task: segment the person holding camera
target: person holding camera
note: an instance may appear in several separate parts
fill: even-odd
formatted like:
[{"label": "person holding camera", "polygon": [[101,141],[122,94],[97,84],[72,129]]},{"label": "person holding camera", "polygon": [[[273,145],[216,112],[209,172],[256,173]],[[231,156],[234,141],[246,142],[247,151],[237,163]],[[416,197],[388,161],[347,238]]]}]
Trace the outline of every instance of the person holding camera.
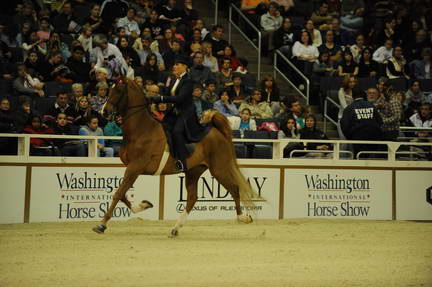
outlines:
[{"label": "person holding camera", "polygon": [[96,60],[95,69],[102,67],[106,68],[108,72],[108,79],[112,79],[117,75],[126,75],[128,69],[128,65],[118,47],[108,42],[108,40],[106,36],[102,34],[97,34],[99,35],[95,35],[93,42],[96,47],[94,50],[94,57]]}]

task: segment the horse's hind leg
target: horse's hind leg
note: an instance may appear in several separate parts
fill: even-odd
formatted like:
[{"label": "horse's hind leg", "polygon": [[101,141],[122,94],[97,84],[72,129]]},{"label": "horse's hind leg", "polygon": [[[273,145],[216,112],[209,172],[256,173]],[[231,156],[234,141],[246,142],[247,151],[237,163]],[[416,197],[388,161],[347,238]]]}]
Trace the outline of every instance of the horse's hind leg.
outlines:
[{"label": "horse's hind leg", "polygon": [[186,172],[186,180],[185,180],[187,192],[187,201],[186,208],[180,216],[170,233],[170,237],[174,237],[178,235],[178,230],[185,224],[187,217],[192,210],[197,200],[197,184],[200,177],[204,172],[207,168],[206,166],[202,165],[194,168]]},{"label": "horse's hind leg", "polygon": [[126,198],[126,193],[133,184],[138,177],[139,173],[135,172],[132,168],[127,168],[125,172],[123,180],[120,186],[115,193],[112,201],[100,224],[92,229],[97,233],[104,233],[107,227],[106,226],[107,222],[111,219],[113,212],[116,206],[119,201],[125,199],[129,203],[128,207],[130,206],[130,202]]},{"label": "horse's hind leg", "polygon": [[253,221],[251,216],[243,215],[240,202],[240,196],[239,185],[238,185],[228,169],[218,169],[210,168],[210,172],[216,179],[231,195],[234,201],[236,210],[237,218],[240,222],[246,223],[250,223]]}]

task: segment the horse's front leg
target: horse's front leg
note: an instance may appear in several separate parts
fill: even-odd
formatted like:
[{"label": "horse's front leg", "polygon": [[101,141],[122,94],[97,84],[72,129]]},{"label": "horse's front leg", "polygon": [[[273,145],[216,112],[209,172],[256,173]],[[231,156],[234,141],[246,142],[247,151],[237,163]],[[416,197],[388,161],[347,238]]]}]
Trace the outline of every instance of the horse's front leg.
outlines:
[{"label": "horse's front leg", "polygon": [[197,184],[199,179],[202,174],[207,168],[206,166],[198,166],[186,172],[186,180],[185,180],[187,192],[187,201],[186,208],[180,216],[177,221],[175,225],[171,231],[169,237],[173,238],[178,236],[179,230],[185,223],[189,214],[192,210],[197,200]]},{"label": "horse's front leg", "polygon": [[[103,233],[106,229],[107,222],[111,219],[113,212],[118,202],[126,198],[126,193],[136,180],[139,174],[135,169],[128,167],[125,172],[123,180],[121,184],[115,193],[112,201],[100,224],[94,227],[93,230],[97,233]],[[130,207],[130,201],[128,207]]]}]

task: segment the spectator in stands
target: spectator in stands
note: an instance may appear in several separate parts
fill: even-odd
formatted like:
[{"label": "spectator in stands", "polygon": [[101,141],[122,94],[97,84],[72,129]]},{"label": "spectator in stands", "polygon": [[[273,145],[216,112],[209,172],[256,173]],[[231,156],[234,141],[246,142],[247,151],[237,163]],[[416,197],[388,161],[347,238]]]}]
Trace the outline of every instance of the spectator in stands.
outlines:
[{"label": "spectator in stands", "polygon": [[84,89],[83,84],[79,83],[73,83],[71,87],[72,92],[69,97],[69,103],[73,105],[77,102],[78,98],[82,97],[84,94]]},{"label": "spectator in stands", "polygon": [[74,17],[72,12],[72,7],[70,2],[65,2],[62,7],[62,10],[60,14],[59,14],[55,17],[54,18],[52,23],[56,31],[57,31],[64,34],[77,33],[79,29],[79,26]]},{"label": "spectator in stands", "polygon": [[225,89],[220,92],[219,97],[220,99],[214,103],[213,107],[221,113],[227,117],[236,116],[240,115],[239,114],[238,110],[235,104],[230,100],[228,92],[226,89]]},{"label": "spectator in stands", "polygon": [[193,103],[195,106],[195,110],[198,118],[202,118],[201,117],[204,111],[208,110],[213,108],[213,105],[209,102],[203,99],[202,98],[202,86],[198,84],[196,84],[193,88],[192,97],[193,95]]},{"label": "spectator in stands", "polygon": [[[418,111],[409,118],[409,124],[415,127],[419,127],[432,128],[432,109],[431,104],[427,103],[422,103],[424,104],[421,104]],[[418,131],[414,134],[419,137],[426,137],[430,136],[431,133],[426,131]]]},{"label": "spectator in stands", "polygon": [[377,88],[371,87],[373,88],[368,88],[367,93],[367,99],[369,103],[375,104],[380,95],[380,94]]},{"label": "spectator in stands", "polygon": [[81,126],[86,125],[86,121],[89,116],[98,116],[99,120],[101,120],[101,116],[95,111],[91,109],[88,98],[86,96],[82,96],[77,99],[75,106],[75,114],[76,116],[73,122],[74,126]]},{"label": "spectator in stands", "polygon": [[218,72],[219,70],[219,66],[217,58],[213,56],[212,51],[212,44],[209,42],[204,42],[202,45],[202,50],[204,57],[203,65],[208,67],[214,73]]},{"label": "spectator in stands", "polygon": [[30,51],[24,63],[27,68],[28,72],[35,77],[40,78],[41,78],[39,70],[40,71],[41,69],[41,65],[43,65],[43,61],[41,60],[39,55],[37,51]]},{"label": "spectator in stands", "polygon": [[59,33],[55,32],[52,32],[50,36],[49,40],[47,43],[48,54],[53,53],[51,52],[59,51],[61,54],[61,58],[63,63],[65,63],[70,56],[71,54],[67,45],[67,44],[62,41],[61,41]]},{"label": "spectator in stands", "polygon": [[177,26],[179,24],[173,23],[171,23],[168,27],[171,29],[172,33],[174,36],[174,38],[180,40],[183,45],[185,41],[185,37],[180,33],[176,31],[178,31]]},{"label": "spectator in stands", "polygon": [[219,98],[219,97],[216,92],[216,81],[207,81],[205,84],[205,89],[203,92],[202,98],[207,101],[213,105]]},{"label": "spectator in stands", "polygon": [[364,48],[361,53],[361,55],[359,63],[359,69],[358,76],[362,78],[365,77],[377,77],[379,74],[380,69],[379,66],[378,62],[372,59],[372,50],[369,48]]},{"label": "spectator in stands", "polygon": [[122,54],[124,59],[130,58],[132,62],[132,67],[136,67],[140,66],[140,58],[137,52],[131,47],[130,48],[129,42],[127,37],[120,37],[118,42],[117,45],[117,46]]},{"label": "spectator in stands", "polygon": [[427,32],[423,29],[421,29],[416,33],[415,40],[406,44],[406,57],[409,63],[410,62],[414,60],[420,60],[422,51],[425,48],[431,47],[431,40],[426,36],[428,36]]},{"label": "spectator in stands", "polygon": [[169,26],[170,23],[183,23],[182,14],[180,10],[176,8],[176,0],[168,0],[165,5],[163,5],[159,8],[158,13],[160,15],[159,18],[162,22],[164,26]]},{"label": "spectator in stands", "polygon": [[240,62],[236,56],[236,53],[234,47],[230,45],[229,45],[224,48],[224,54],[222,58],[220,59],[219,66],[222,66],[222,63],[223,59],[228,58],[231,60],[231,70],[235,72],[240,65]]},{"label": "spectator in stands", "polygon": [[28,73],[25,65],[21,63],[17,63],[17,78],[14,80],[13,85],[14,91],[19,95],[23,95],[35,97],[44,97],[45,95],[43,89],[45,84],[37,78],[32,76]]},{"label": "spectator in stands", "polygon": [[162,33],[163,29],[163,21],[159,19],[159,15],[157,11],[156,10],[152,10],[150,13],[150,15],[146,22],[143,26],[143,30],[146,28],[151,28],[152,38],[161,38]]},{"label": "spectator in stands", "polygon": [[192,0],[184,0],[183,9],[181,12],[183,22],[185,23],[187,27],[192,27],[198,19],[199,17],[198,11],[194,9],[193,8],[193,4]]},{"label": "spectator in stands", "polygon": [[409,77],[407,71],[407,63],[402,53],[402,47],[400,46],[396,46],[393,51],[393,55],[392,57],[388,59],[386,66],[386,73],[388,78],[390,79],[403,78],[408,79]]},{"label": "spectator in stands", "polygon": [[180,55],[183,55],[181,48],[181,44],[180,40],[176,39],[172,42],[172,46],[171,46],[169,51],[163,54],[163,57],[166,69],[170,70],[173,66],[176,58]]},{"label": "spectator in stands", "polygon": [[104,83],[98,83],[96,86],[97,91],[96,95],[91,97],[89,100],[92,109],[97,112],[100,113],[108,98],[108,87],[109,86]]},{"label": "spectator in stands", "polygon": [[199,29],[201,33],[201,38],[203,42],[209,32],[205,26],[204,21],[201,19],[197,19],[194,26],[193,25],[193,29]]},{"label": "spectator in stands", "polygon": [[432,79],[432,62],[431,60],[432,52],[431,48],[425,48],[422,50],[421,57],[422,55],[422,60],[415,60],[410,63],[410,68],[412,76],[413,74],[414,79]]},{"label": "spectator in stands", "polygon": [[380,64],[386,64],[388,60],[392,57],[393,51],[393,40],[389,39],[387,39],[384,44],[384,46],[379,47],[373,54],[373,60],[374,60]]},{"label": "spectator in stands", "polygon": [[300,35],[300,41],[296,41],[292,49],[293,58],[295,59],[296,63],[300,69],[306,76],[306,77],[310,77],[312,73],[313,64],[318,58],[319,52],[316,46],[312,45],[312,41],[309,32],[305,30],[303,30]]},{"label": "spectator in stands", "polygon": [[386,40],[392,40],[392,43],[398,44],[395,35],[395,31],[396,25],[397,23],[395,18],[391,17],[390,17],[385,20],[384,26],[385,25],[383,30],[382,30],[378,33],[376,38],[378,46],[379,45],[385,45]]},{"label": "spectator in stands", "polygon": [[202,44],[201,30],[199,29],[193,29],[191,39],[186,42],[185,46],[186,54],[187,54],[192,56],[195,52],[199,51],[203,51]]},{"label": "spectator in stands", "polygon": [[[317,47],[321,46],[323,42],[322,39],[321,33],[317,28],[316,30],[314,24],[313,20],[309,19],[310,20],[307,20],[305,25],[305,29],[308,33],[312,41],[312,45],[316,47]],[[302,34],[301,36],[303,36],[303,31]]]},{"label": "spectator in stands", "polygon": [[363,17],[365,10],[363,7],[359,7],[354,10],[353,14],[343,16],[340,18],[341,22],[341,29],[342,43],[346,45],[351,45],[353,44],[355,39],[355,35],[360,31],[362,30],[364,23],[364,19]]},{"label": "spectator in stands", "polygon": [[390,141],[396,141],[399,134],[399,129],[400,123],[402,116],[402,106],[396,97],[391,87],[391,83],[387,80],[383,85],[383,93],[378,99],[375,103],[376,108],[377,107],[383,121],[383,128],[382,126],[383,134],[383,140]]},{"label": "spectator in stands", "polygon": [[[65,139],[53,139],[53,144],[59,149],[61,156],[75,156],[82,157],[86,156],[86,146],[82,142],[78,140],[69,139]],[[56,119],[56,123],[53,128],[54,134],[61,135],[77,135],[78,130],[74,130],[71,124],[68,123],[66,114],[62,112],[58,112]]]},{"label": "spectator in stands", "polygon": [[236,117],[231,117],[229,118],[230,124],[232,130],[238,130],[243,131],[248,130],[255,131],[257,130],[256,123],[254,119],[251,119],[251,112],[247,107],[240,112],[240,117],[234,116]]},{"label": "spectator in stands", "polygon": [[48,60],[44,62],[41,66],[41,70],[39,71],[41,75],[43,78],[42,80],[46,82],[50,81],[54,81],[63,71],[63,69],[61,65],[62,58],[61,57],[61,52],[57,51],[53,51],[48,57]]},{"label": "spectator in stands", "polygon": [[[372,103],[366,100],[364,93],[358,86],[353,91],[353,102],[344,109],[340,123],[343,134],[348,140],[363,140],[378,141],[382,139],[383,134],[381,129],[382,123],[381,117],[377,110]],[[358,152],[366,150],[370,151],[379,149],[377,145],[359,144],[354,144],[354,156],[357,157]]]},{"label": "spectator in stands", "polygon": [[138,24],[135,20],[136,13],[136,9],[131,7],[129,7],[126,16],[117,20],[117,27],[121,27],[125,28],[125,32],[127,36],[131,36],[135,38],[139,36],[141,32]]},{"label": "spectator in stands", "polygon": [[[310,114],[305,116],[305,126],[304,128],[300,130],[300,139],[320,139],[324,140],[328,139],[326,135],[320,130],[316,127],[317,123],[316,117],[314,115]],[[305,147],[308,150],[321,150],[325,151],[331,149],[331,145],[327,143],[307,143]]]},{"label": "spectator in stands", "polygon": [[248,108],[251,112],[251,117],[255,119],[268,119],[273,117],[272,109],[271,108],[268,102],[262,100],[261,92],[258,90],[254,90],[249,98],[244,101],[240,106],[239,110],[244,110],[242,109]]},{"label": "spectator in stands", "polygon": [[128,66],[119,49],[115,45],[108,43],[107,36],[100,34],[94,35],[94,43],[96,47],[93,50],[95,60],[96,58],[95,68],[103,67],[107,69],[108,73],[108,79],[111,79],[114,75],[119,74],[125,74],[128,69]]},{"label": "spectator in stands", "polygon": [[24,59],[26,59],[28,54],[31,51],[36,51],[43,55],[46,55],[47,53],[46,40],[45,42],[42,38],[41,40],[35,31],[31,31],[29,37],[24,39],[21,48],[22,46],[23,51],[23,55]]},{"label": "spectator in stands", "polygon": [[135,76],[134,79],[134,81],[140,89],[144,91],[144,85],[143,78],[140,76]]},{"label": "spectator in stands", "polygon": [[280,16],[279,5],[275,2],[270,2],[267,13],[261,15],[260,24],[261,27],[264,31],[262,36],[263,52],[264,55],[267,55],[268,52],[273,50],[273,33],[282,26],[283,19],[281,15]]},{"label": "spectator in stands", "polygon": [[358,34],[355,39],[355,44],[354,44],[350,46],[350,50],[353,56],[355,62],[359,64],[362,56],[362,54],[367,47],[365,45],[365,36],[362,34]]},{"label": "spectator in stands", "polygon": [[128,7],[128,2],[124,0],[116,0],[114,1],[110,0],[106,0],[102,3],[101,8],[101,10],[100,14],[103,21],[101,24],[109,30],[104,33],[108,32],[111,27],[112,27],[116,19],[126,16]]},{"label": "spectator in stands", "polygon": [[150,47],[152,51],[156,51],[163,55],[168,52],[169,52],[172,47],[175,40],[177,40],[174,35],[172,30],[170,28],[166,28],[168,29],[165,29],[163,34],[163,38],[159,39],[157,39],[151,43]]},{"label": "spectator in stands", "polygon": [[[329,52],[323,52],[319,54],[319,59],[314,63],[313,68],[313,72],[319,77],[329,77],[333,76],[336,71],[334,67],[333,63],[330,59],[330,55]],[[319,80],[318,83],[319,85]]]},{"label": "spectator in stands", "polygon": [[[123,117],[120,115],[116,115],[114,120],[108,122],[104,128],[104,135],[107,136],[123,136],[123,131],[122,127],[123,123]],[[106,144],[107,147],[111,147],[114,151],[114,156],[119,156],[119,153],[122,146],[122,140],[108,140],[107,139]]]},{"label": "spectator in stands", "polygon": [[225,47],[229,45],[227,41],[222,38],[224,32],[223,27],[219,25],[214,25],[216,26],[213,26],[211,34],[208,34],[206,38],[205,37],[205,41],[210,42],[212,45],[212,53],[215,57],[219,58],[224,56],[224,51]]},{"label": "spectator in stands", "polygon": [[49,21],[49,17],[43,17],[39,19],[39,31],[37,31],[37,33],[38,37],[44,41],[48,41],[50,37],[51,29]]},{"label": "spectator in stands", "polygon": [[[102,18],[100,16],[101,6],[96,3],[92,3],[90,7],[90,14],[84,21],[84,26],[88,26],[90,30],[91,31],[96,34],[105,33],[106,33],[105,27],[104,27]],[[82,46],[85,48],[85,45]]]},{"label": "spectator in stands", "polygon": [[353,59],[353,57],[350,50],[347,47],[343,53],[343,58],[342,62],[338,65],[338,74],[340,77],[353,76],[357,76],[359,72],[359,68],[357,64]]},{"label": "spectator in stands", "polygon": [[[97,116],[90,115],[87,119],[87,123],[86,125],[81,127],[79,131],[79,135],[86,136],[104,136],[103,130],[99,127],[99,120]],[[103,139],[98,139],[97,142],[97,156],[112,157],[114,156],[114,152],[113,148],[105,146],[105,140]],[[87,143],[87,140],[83,140],[83,142]]]},{"label": "spectator in stands", "polygon": [[[58,151],[56,151],[53,145],[52,139],[48,138],[30,138],[30,156],[49,156],[58,155]],[[27,126],[24,128],[23,133],[34,134],[54,134],[54,131],[45,124],[42,121],[41,117],[38,115],[33,115],[30,120]]]},{"label": "spectator in stands", "polygon": [[90,81],[90,76],[91,66],[88,62],[84,62],[84,57],[85,53],[84,48],[80,46],[77,46],[73,48],[72,55],[68,60],[66,64],[66,66],[70,69],[71,73],[71,77],[73,78],[75,82],[85,83]]},{"label": "spectator in stands", "polygon": [[93,32],[89,24],[88,26],[84,26],[82,30],[80,35],[77,40],[80,42],[82,47],[85,52],[89,54],[93,49]]},{"label": "spectator in stands", "polygon": [[320,6],[318,10],[313,12],[311,18],[312,21],[319,27],[324,24],[326,24],[332,20],[332,16],[329,13],[328,7],[328,3],[324,1],[323,1]]},{"label": "spectator in stands", "polygon": [[26,96],[20,96],[18,99],[18,108],[14,115],[14,125],[18,134],[19,132],[20,134],[27,124],[31,121],[31,117],[34,115],[39,115],[39,113],[31,108],[32,104],[31,99]]},{"label": "spectator in stands", "polygon": [[140,58],[141,65],[144,65],[146,61],[149,54],[152,53],[156,55],[157,57],[157,63],[159,67],[160,70],[162,71],[166,69],[171,69],[167,67],[161,54],[157,51],[152,51],[150,47],[151,43],[152,43],[152,39],[150,36],[142,35],[141,37],[136,39],[132,47],[138,54]]},{"label": "spectator in stands", "polygon": [[224,58],[221,66],[221,70],[220,71],[216,73],[216,80],[220,89],[223,89],[233,85],[233,80],[232,75],[233,77],[233,72],[231,68],[231,60],[228,58]]},{"label": "spectator in stands", "polygon": [[193,65],[191,69],[190,70],[190,74],[194,81],[198,83],[202,86],[208,81],[211,81],[215,80],[214,76],[210,69],[202,64],[204,59],[203,53],[199,52],[194,53],[193,61]]},{"label": "spectator in stands", "polygon": [[165,116],[167,111],[167,104],[165,103],[160,103],[158,104],[154,104],[154,106],[152,108],[152,113],[153,117],[160,121],[164,121],[163,120]]},{"label": "spectator in stands", "polygon": [[120,38],[122,37],[126,37],[126,31],[124,27],[119,27],[115,29],[116,33],[115,35],[111,35],[111,40],[109,41],[116,45],[118,44]]},{"label": "spectator in stands", "polygon": [[296,123],[297,130],[299,130],[303,128],[305,124],[303,113],[303,109],[298,99],[293,97],[291,97],[287,99],[285,106],[285,112],[278,115],[281,121],[282,122],[286,121],[289,118],[293,118],[295,119],[297,124]]},{"label": "spectator in stands", "polygon": [[338,95],[339,103],[341,107],[340,114],[340,116],[342,116],[342,112],[348,105],[352,103],[353,99],[352,94],[352,92],[354,88],[357,84],[357,80],[355,77],[351,76],[346,76],[343,81],[342,86],[339,90]]},{"label": "spectator in stands", "polygon": [[[6,98],[2,98],[0,101],[0,133],[15,133],[16,129],[14,123],[14,119],[12,113],[10,109],[10,101]],[[17,139],[13,138],[0,137],[0,155],[17,155]]]},{"label": "spectator in stands", "polygon": [[417,111],[421,104],[425,102],[426,98],[425,94],[424,93],[421,88],[421,84],[419,80],[416,80],[412,81],[410,86],[408,90],[405,94],[405,97],[404,106],[409,110],[408,115],[412,115],[415,111]]},{"label": "spectator in stands", "polygon": [[160,72],[159,67],[157,63],[157,58],[156,54],[152,53],[147,56],[146,61],[140,72],[136,73],[144,79],[153,81],[153,83],[158,83],[159,81],[159,76]]},{"label": "spectator in stands", "polygon": [[[285,139],[287,138],[298,139],[300,136],[297,128],[297,124],[295,119],[291,117],[286,118],[288,119],[283,120],[281,124],[281,128],[278,133],[278,139]],[[284,152],[284,157],[288,157],[289,156],[285,156],[285,150]]]},{"label": "spectator in stands", "polygon": [[57,115],[59,112],[66,114],[68,123],[72,123],[76,116],[74,107],[68,103],[69,99],[67,93],[63,91],[61,91],[57,93],[56,98],[56,102],[50,107],[48,109],[45,113],[44,117],[44,121],[53,123],[56,121]]},{"label": "spectator in stands", "polygon": [[275,115],[279,113],[280,109],[280,91],[272,75],[266,75],[261,81],[260,85],[260,89],[263,100],[267,102],[270,106],[272,109],[272,113]]},{"label": "spectator in stands", "polygon": [[17,23],[18,28],[22,30],[24,23],[29,23],[31,28],[32,27],[37,27],[37,15],[32,4],[26,1],[23,5],[21,12],[16,14],[14,18],[14,22]]},{"label": "spectator in stands", "polygon": [[244,101],[249,93],[248,92],[242,83],[242,75],[239,73],[233,73],[233,85],[228,88],[228,93],[231,100],[238,106]]},{"label": "spectator in stands", "polygon": [[327,30],[325,33],[325,41],[322,45],[318,47],[318,50],[320,54],[327,52],[330,54],[330,60],[335,66],[343,57],[342,48],[338,45],[335,44],[334,39],[334,32],[331,30]]},{"label": "spectator in stands", "polygon": [[286,56],[286,57],[291,58],[292,55],[291,50],[294,44],[296,32],[293,26],[291,18],[284,18],[282,24],[282,26],[274,32],[273,39],[273,43],[274,49],[280,49],[278,50]]}]

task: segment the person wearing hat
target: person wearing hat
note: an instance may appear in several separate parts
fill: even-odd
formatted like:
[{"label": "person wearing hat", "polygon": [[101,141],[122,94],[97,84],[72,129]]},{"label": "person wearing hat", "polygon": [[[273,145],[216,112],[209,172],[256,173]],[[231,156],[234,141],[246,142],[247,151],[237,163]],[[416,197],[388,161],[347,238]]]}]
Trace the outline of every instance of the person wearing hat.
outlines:
[{"label": "person wearing hat", "polygon": [[193,94],[192,96],[194,82],[188,73],[188,68],[190,65],[190,60],[188,56],[179,55],[176,59],[173,68],[173,73],[176,78],[169,86],[166,90],[164,95],[153,97],[151,102],[158,103],[174,103],[174,108],[169,111],[164,118],[164,122],[168,125],[168,129],[172,131],[174,151],[174,156],[177,158],[176,167],[179,171],[183,171],[187,170],[186,159],[189,153],[186,147],[186,141],[184,135],[185,131],[188,127],[185,124],[192,121],[198,122],[195,110],[195,106],[193,102]]},{"label": "person wearing hat", "polygon": [[74,82],[84,83],[90,81],[90,77],[91,65],[88,63],[83,61],[85,53],[84,48],[81,46],[75,46],[72,51],[72,54],[69,58],[66,64],[66,66],[70,69],[71,73],[71,77],[73,78]]}]

